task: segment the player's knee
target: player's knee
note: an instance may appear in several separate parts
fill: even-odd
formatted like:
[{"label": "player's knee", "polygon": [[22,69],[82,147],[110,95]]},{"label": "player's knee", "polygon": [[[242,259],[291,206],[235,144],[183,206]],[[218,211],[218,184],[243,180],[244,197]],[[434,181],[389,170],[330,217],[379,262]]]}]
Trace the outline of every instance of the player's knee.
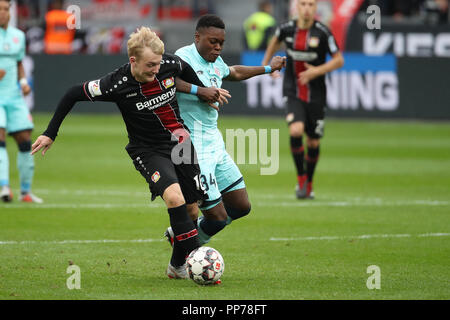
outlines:
[{"label": "player's knee", "polygon": [[18,143],[18,148],[20,152],[30,152],[31,150],[31,141],[26,141]]},{"label": "player's knee", "polygon": [[244,203],[243,203],[236,207],[228,206],[226,206],[226,210],[229,217],[233,220],[239,219],[249,214],[251,210],[251,205],[249,201],[248,201]]},{"label": "player's knee", "polygon": [[316,139],[308,138],[307,141],[307,147],[310,148],[314,148],[314,149],[319,147],[320,143],[320,139]]},{"label": "player's knee", "polygon": [[294,122],[296,123],[292,123],[289,127],[289,132],[290,136],[295,137],[301,137],[304,133],[304,127],[303,123],[299,122]]},{"label": "player's knee", "polygon": [[165,190],[162,197],[165,202],[167,207],[169,208],[173,208],[178,207],[185,204],[185,200],[181,191],[180,187],[176,185],[172,185]]},{"label": "player's knee", "polygon": [[212,208],[206,210],[205,209],[203,213],[205,217],[209,220],[220,221],[226,221],[228,216],[225,208],[222,203],[219,203],[219,204]]}]

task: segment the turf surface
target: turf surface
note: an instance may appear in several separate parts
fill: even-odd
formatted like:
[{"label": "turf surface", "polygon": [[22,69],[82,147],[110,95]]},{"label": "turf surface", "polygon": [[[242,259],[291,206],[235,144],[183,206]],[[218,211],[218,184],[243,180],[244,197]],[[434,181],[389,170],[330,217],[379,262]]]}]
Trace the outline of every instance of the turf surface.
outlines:
[{"label": "turf surface", "polygon": [[[294,198],[294,167],[288,147],[287,129],[282,119],[238,117],[222,117],[219,124],[225,137],[225,129],[279,129],[279,169],[277,175],[260,175],[262,164],[240,164],[252,204],[252,211],[248,217],[234,222],[215,237],[209,245],[221,251],[226,265],[221,286],[199,286],[191,281],[167,279],[165,270],[170,257],[169,245],[163,240],[163,233],[168,224],[167,212],[161,199],[151,203],[147,185],[133,166],[124,148],[127,142],[124,124],[119,116],[73,114],[66,119],[54,145],[44,158],[37,154],[34,192],[45,200],[44,205],[28,205],[15,201],[10,204],[0,203],[0,299],[330,299],[450,299],[450,126],[446,123],[328,120],[315,179],[315,200],[299,201]],[[81,269],[81,290],[69,290],[66,285],[67,267],[73,263]],[[12,139],[7,139],[11,168],[11,184],[17,201],[18,195],[18,174],[14,164],[17,151]],[[369,290],[366,285],[369,275],[367,268],[371,265],[379,266],[381,274],[381,289]],[[44,130],[50,118],[50,114],[35,114],[35,136]]]}]

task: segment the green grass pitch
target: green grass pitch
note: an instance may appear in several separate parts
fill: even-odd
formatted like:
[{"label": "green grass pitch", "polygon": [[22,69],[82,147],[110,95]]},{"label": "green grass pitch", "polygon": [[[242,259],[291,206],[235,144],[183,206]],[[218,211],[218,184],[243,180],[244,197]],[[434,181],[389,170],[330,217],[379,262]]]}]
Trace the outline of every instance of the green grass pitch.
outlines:
[{"label": "green grass pitch", "polygon": [[[260,175],[262,165],[240,164],[252,204],[252,211],[248,217],[234,222],[215,237],[209,244],[220,251],[225,261],[225,272],[220,286],[198,286],[193,281],[168,279],[165,274],[171,251],[162,236],[169,222],[167,212],[160,198],[151,204],[147,184],[133,166],[124,148],[127,142],[125,127],[119,115],[71,115],[64,122],[58,138],[46,156],[37,155],[34,192],[45,200],[44,205],[28,205],[15,201],[10,204],[0,203],[0,299],[338,299],[450,299],[450,126],[446,123],[328,120],[315,179],[316,200],[300,201],[294,198],[295,174],[288,144],[287,128],[282,118],[225,117],[218,119],[222,133],[227,128],[280,129],[279,169],[277,175]],[[12,187],[17,201],[18,195],[18,175],[15,163],[17,149],[12,139],[8,137]],[[81,289],[69,290],[66,285],[69,264],[79,265],[81,272]],[[372,265],[379,266],[381,288],[368,290],[367,281],[371,274],[366,269]],[[35,114],[34,138],[45,129],[51,114]]]}]

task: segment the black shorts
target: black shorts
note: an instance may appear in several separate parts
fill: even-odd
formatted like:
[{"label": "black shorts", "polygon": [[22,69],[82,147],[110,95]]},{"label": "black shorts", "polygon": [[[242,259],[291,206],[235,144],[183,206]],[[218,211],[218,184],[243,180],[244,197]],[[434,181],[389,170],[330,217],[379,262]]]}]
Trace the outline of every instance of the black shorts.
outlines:
[{"label": "black shorts", "polygon": [[325,106],[320,104],[312,103],[308,103],[296,98],[288,96],[287,98],[286,109],[287,111],[286,120],[289,125],[294,122],[303,122],[305,126],[305,131],[308,137],[315,139],[319,139],[323,137],[324,133]]},{"label": "black shorts", "polygon": [[187,204],[198,202],[200,206],[207,197],[200,181],[200,168],[198,163],[188,163],[174,164],[171,159],[171,156],[143,148],[126,148],[133,161],[135,167],[147,181],[152,196],[151,198],[152,202],[158,196],[162,197],[166,188],[175,183],[179,184],[184,197]]}]

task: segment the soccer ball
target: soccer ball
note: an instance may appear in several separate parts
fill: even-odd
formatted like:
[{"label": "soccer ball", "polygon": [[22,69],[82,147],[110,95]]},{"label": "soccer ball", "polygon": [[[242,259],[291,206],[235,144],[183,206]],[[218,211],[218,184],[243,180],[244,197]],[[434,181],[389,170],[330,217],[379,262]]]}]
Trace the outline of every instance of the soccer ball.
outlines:
[{"label": "soccer ball", "polygon": [[189,276],[192,280],[198,284],[205,285],[212,284],[219,280],[222,275],[224,271],[224,261],[221,255],[218,251],[213,248],[209,247],[199,247],[191,252],[187,258],[187,264],[186,268]]}]

